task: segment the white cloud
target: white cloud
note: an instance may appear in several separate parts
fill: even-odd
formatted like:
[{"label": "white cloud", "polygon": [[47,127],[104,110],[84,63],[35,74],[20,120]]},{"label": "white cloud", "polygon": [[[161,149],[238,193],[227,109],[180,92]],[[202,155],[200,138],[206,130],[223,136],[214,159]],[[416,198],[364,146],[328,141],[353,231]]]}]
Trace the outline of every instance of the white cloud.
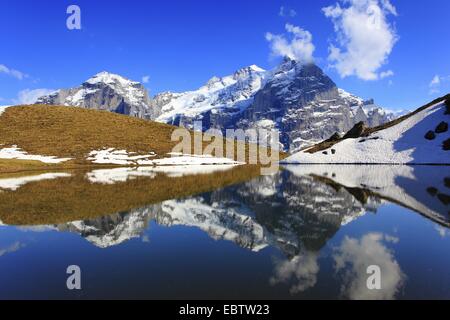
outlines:
[{"label": "white cloud", "polygon": [[394,72],[392,70],[388,70],[388,71],[381,72],[380,75],[380,79],[383,79],[394,76]]},{"label": "white cloud", "polygon": [[295,60],[306,63],[312,62],[314,60],[313,55],[315,48],[312,42],[312,36],[310,32],[291,24],[286,24],[285,27],[288,35],[276,35],[269,32],[265,34],[266,40],[271,44],[271,54],[274,56],[288,57]]},{"label": "white cloud", "polygon": [[284,17],[291,17],[291,18],[296,16],[297,14],[297,12],[293,9],[288,9],[283,6],[281,6],[279,12],[279,16]]},{"label": "white cloud", "polygon": [[429,84],[429,94],[436,94],[441,92],[441,86],[445,83],[450,82],[450,76],[445,76],[435,75]]},{"label": "white cloud", "polygon": [[430,87],[435,86],[439,86],[441,81],[440,78],[440,76],[439,75],[435,75],[430,83],[429,87],[430,85]]},{"label": "white cloud", "polygon": [[389,0],[342,0],[334,5],[322,9],[325,16],[332,20],[336,34],[336,44],[329,47],[329,59],[331,66],[337,70],[341,77],[356,76],[361,79],[366,80],[377,80],[390,74],[385,72],[379,73],[379,69],[386,64],[394,46],[398,39],[393,26],[388,20],[389,15],[398,15],[395,7],[391,4]]},{"label": "white cloud", "polygon": [[17,79],[21,80],[28,77],[28,75],[20,71],[13,69],[10,68],[2,64],[0,64],[0,73],[2,73],[13,77]]},{"label": "white cloud", "polygon": [[[373,300],[383,300],[394,299],[397,293],[403,285],[406,277],[402,271],[391,250],[388,249],[383,242],[395,244],[399,242],[398,238],[378,233],[370,233],[363,236],[360,240],[348,237],[345,238],[342,243],[337,249],[333,257],[335,261],[335,271],[342,276],[341,294],[346,298],[354,299]],[[367,280],[369,276],[367,268],[372,265],[379,266],[381,271],[381,290],[369,290],[367,287]]]},{"label": "white cloud", "polygon": [[149,83],[150,77],[151,76],[145,75],[147,76],[143,76],[142,79],[142,83],[146,84]]},{"label": "white cloud", "polygon": [[15,99],[12,101],[16,104],[32,104],[36,102],[38,98],[52,93],[56,91],[55,90],[42,88],[40,89],[36,89],[30,90],[32,89],[26,89],[19,92],[18,95],[17,99]]}]

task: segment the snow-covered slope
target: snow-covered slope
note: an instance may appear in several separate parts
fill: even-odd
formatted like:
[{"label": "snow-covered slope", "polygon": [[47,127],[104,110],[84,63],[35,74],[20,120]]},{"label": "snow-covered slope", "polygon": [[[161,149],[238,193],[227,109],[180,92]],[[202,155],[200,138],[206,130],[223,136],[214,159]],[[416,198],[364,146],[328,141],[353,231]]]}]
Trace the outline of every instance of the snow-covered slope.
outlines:
[{"label": "snow-covered slope", "polygon": [[245,109],[250,104],[255,93],[261,89],[267,72],[255,65],[240,69],[232,75],[223,77],[214,77],[207,82],[207,84],[197,90],[181,93],[163,93],[155,98],[156,102],[160,104],[160,116],[155,119],[160,122],[175,124],[183,123],[186,119],[190,119],[188,125],[192,125],[192,120],[201,120],[207,112],[217,113],[223,111],[230,112],[239,112]]},{"label": "snow-covered slope", "polygon": [[[367,136],[351,139],[345,139],[326,149],[310,154],[307,149],[297,153],[282,162],[296,164],[315,163],[356,163],[361,164],[365,163],[386,164],[450,164],[450,151],[444,150],[443,143],[450,138],[449,130],[439,133],[438,126],[443,122],[450,123],[450,115],[446,114],[444,102],[439,102],[413,114],[397,124],[374,132]],[[428,139],[424,136],[432,130],[434,138]]]},{"label": "snow-covered slope", "polygon": [[119,75],[106,72],[101,72],[86,81],[80,86],[75,88],[59,90],[52,94],[42,97],[37,100],[37,104],[46,104],[70,106],[74,106],[92,109],[105,110],[128,115],[140,118],[152,118],[152,113],[148,92],[144,86],[138,82],[127,79]]}]

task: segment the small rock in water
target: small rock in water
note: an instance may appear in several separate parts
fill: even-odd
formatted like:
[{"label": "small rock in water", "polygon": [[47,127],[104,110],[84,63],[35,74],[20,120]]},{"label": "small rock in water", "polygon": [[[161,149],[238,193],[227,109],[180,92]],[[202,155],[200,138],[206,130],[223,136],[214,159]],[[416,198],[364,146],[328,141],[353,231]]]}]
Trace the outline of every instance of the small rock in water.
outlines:
[{"label": "small rock in water", "polygon": [[336,150],[335,149],[331,149],[332,154],[336,154]]},{"label": "small rock in water", "polygon": [[326,151],[322,152],[324,155],[328,155],[328,153],[329,152]]},{"label": "small rock in water", "polygon": [[446,177],[444,180],[444,185],[448,188],[450,188],[450,177]]},{"label": "small rock in water", "polygon": [[450,139],[446,139],[448,140],[444,141],[443,146],[443,150],[448,151],[450,150]]},{"label": "small rock in water", "polygon": [[448,123],[443,121],[444,122],[442,122],[436,127],[435,132],[439,134],[440,133],[444,133],[448,131]]},{"label": "small rock in water", "polygon": [[428,131],[425,136],[426,139],[429,140],[434,140],[436,138],[436,134],[432,131]]},{"label": "small rock in water", "polygon": [[428,188],[427,189],[427,193],[434,197],[435,196],[437,195],[438,191],[439,190],[434,187],[430,187]]},{"label": "small rock in water", "polygon": [[450,196],[445,194],[440,194],[439,193],[438,198],[444,205],[449,205],[450,203]]}]

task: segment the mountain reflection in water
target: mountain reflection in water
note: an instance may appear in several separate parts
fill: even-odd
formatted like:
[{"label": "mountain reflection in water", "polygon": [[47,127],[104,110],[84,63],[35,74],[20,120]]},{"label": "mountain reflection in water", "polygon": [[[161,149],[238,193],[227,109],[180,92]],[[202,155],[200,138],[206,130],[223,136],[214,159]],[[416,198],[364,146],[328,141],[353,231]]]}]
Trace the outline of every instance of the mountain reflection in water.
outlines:
[{"label": "mountain reflection in water", "polygon": [[[254,254],[260,254],[269,249],[280,253],[271,259],[273,267],[267,282],[271,287],[286,286],[290,296],[296,296],[316,287],[320,280],[320,272],[329,268],[327,285],[335,297],[355,299],[395,299],[401,293],[408,278],[398,261],[394,249],[401,239],[394,233],[395,228],[386,224],[380,227],[364,226],[361,233],[337,235],[341,230],[368,215],[376,217],[377,212],[385,206],[405,207],[410,216],[432,224],[446,236],[450,225],[449,204],[449,177],[445,176],[448,167],[408,166],[309,166],[288,166],[271,176],[250,177],[247,181],[191,196],[170,199],[117,213],[76,221],[68,221],[31,227],[21,227],[28,230],[55,230],[78,234],[96,247],[104,250],[142,238],[153,243],[145,234],[155,224],[164,227],[188,227],[200,230],[214,240],[223,240]],[[84,178],[90,183],[108,185],[125,183],[129,178],[122,170],[118,176],[107,171],[87,173]],[[367,290],[367,265],[378,265],[383,272],[383,290]],[[321,266],[320,259],[326,259],[329,267]],[[11,248],[20,249],[17,244]],[[447,236],[446,245],[450,244]],[[333,247],[327,246],[332,241]],[[154,179],[153,175],[147,178]]]}]

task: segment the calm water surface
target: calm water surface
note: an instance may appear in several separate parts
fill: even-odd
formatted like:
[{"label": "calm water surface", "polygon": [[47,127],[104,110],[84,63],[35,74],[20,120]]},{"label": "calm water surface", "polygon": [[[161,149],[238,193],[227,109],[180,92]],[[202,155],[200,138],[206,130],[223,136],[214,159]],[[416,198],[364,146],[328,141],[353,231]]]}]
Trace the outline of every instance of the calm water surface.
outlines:
[{"label": "calm water surface", "polygon": [[[0,219],[0,298],[65,298],[69,299],[132,298],[232,299],[236,298],[319,299],[450,299],[450,167],[362,166],[295,166],[284,168],[274,175],[256,177],[198,194],[159,201],[152,200],[131,210],[120,210],[121,206],[138,203],[135,188],[148,188],[157,174],[121,170],[84,173],[77,179],[68,178],[79,173],[40,176],[37,180],[24,177],[0,177],[0,197],[3,202]],[[82,269],[82,291],[69,291],[66,287],[66,267],[77,264]],[[381,290],[367,289],[367,268],[373,264],[381,269]],[[108,210],[84,220],[73,221],[73,216],[65,212]],[[95,194],[85,195],[87,203],[70,198],[89,188],[75,184],[88,184],[95,188]],[[55,195],[54,204],[46,192],[59,185],[62,191],[70,189],[64,199]],[[179,173],[170,173],[166,179],[181,179]],[[116,195],[113,199],[103,200],[112,193]],[[99,206],[103,202],[112,206]]]}]

